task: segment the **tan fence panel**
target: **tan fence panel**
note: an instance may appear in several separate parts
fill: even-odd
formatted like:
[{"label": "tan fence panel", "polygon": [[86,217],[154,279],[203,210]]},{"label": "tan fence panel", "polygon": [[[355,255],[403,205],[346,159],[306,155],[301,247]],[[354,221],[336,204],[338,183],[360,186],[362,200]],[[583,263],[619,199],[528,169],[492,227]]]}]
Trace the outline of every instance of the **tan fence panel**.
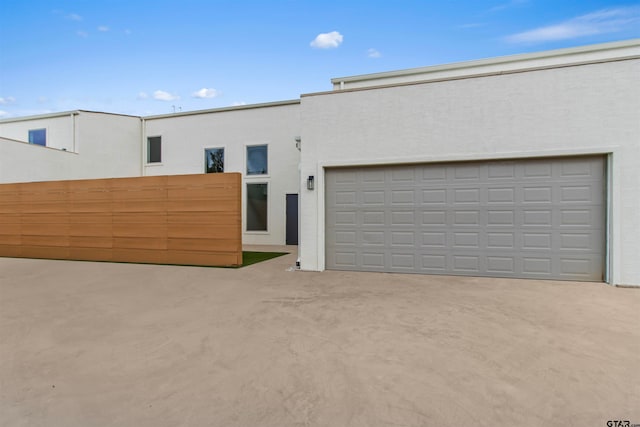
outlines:
[{"label": "tan fence panel", "polygon": [[0,256],[107,261],[222,266],[242,265],[241,218],[241,175],[237,173],[190,175],[44,182],[0,185]]}]

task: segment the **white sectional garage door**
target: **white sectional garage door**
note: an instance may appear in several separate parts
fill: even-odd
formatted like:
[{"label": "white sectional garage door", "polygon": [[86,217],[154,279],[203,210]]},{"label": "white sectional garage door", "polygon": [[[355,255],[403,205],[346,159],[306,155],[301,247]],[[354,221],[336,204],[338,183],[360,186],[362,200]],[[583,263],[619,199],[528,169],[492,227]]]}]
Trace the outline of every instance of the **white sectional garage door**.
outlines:
[{"label": "white sectional garage door", "polygon": [[440,163],[436,164],[327,169],[326,176],[326,264],[327,269],[502,277],[603,281],[605,250],[605,164],[603,156],[589,156],[481,162]]}]

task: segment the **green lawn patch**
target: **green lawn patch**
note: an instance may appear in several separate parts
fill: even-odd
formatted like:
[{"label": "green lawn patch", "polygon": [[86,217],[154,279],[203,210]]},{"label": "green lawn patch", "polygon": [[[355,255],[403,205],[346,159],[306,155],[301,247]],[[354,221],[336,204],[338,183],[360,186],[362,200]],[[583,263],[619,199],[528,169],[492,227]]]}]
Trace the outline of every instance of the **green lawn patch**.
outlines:
[{"label": "green lawn patch", "polygon": [[242,267],[250,265],[261,262],[284,255],[289,254],[286,252],[261,252],[243,251],[243,258]]}]

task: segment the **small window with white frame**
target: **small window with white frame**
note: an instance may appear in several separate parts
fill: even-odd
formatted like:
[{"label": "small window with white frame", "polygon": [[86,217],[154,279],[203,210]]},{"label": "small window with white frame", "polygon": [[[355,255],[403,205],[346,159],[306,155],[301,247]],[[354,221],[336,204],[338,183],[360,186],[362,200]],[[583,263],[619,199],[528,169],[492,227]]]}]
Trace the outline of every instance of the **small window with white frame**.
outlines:
[{"label": "small window with white frame", "polygon": [[28,142],[35,145],[46,146],[46,131],[45,127],[40,129],[32,129],[28,131]]},{"label": "small window with white frame", "polygon": [[264,175],[268,174],[268,145],[259,145],[247,146],[246,157],[246,175]]},{"label": "small window with white frame", "polygon": [[205,148],[205,173],[224,173],[224,148]]}]

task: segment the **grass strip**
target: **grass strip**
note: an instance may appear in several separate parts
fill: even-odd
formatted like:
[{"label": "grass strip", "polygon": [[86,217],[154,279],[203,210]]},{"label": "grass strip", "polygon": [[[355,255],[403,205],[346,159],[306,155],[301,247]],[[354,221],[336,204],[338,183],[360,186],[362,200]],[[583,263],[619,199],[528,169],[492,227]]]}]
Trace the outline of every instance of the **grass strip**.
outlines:
[{"label": "grass strip", "polygon": [[243,251],[243,258],[242,267],[243,267],[261,262],[281,256],[288,254],[287,252],[263,252]]}]

